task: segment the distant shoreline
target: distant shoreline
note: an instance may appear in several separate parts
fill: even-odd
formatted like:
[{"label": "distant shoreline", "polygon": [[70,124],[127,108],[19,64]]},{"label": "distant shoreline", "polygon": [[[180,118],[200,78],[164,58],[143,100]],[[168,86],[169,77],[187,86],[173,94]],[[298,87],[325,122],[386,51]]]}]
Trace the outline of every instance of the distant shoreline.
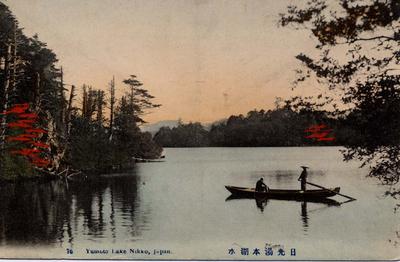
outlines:
[{"label": "distant shoreline", "polygon": [[206,146],[188,147],[170,147],[164,146],[163,149],[172,148],[214,148],[295,148],[314,147],[346,147],[343,145],[302,145],[298,146]]}]

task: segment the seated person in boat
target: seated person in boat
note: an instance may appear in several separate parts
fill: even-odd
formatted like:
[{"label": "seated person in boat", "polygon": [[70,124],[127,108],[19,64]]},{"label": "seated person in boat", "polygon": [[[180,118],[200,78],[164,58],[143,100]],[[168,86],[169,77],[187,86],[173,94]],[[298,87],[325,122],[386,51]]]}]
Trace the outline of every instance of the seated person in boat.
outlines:
[{"label": "seated person in boat", "polygon": [[257,181],[255,191],[258,192],[267,192],[268,190],[268,189],[267,185],[263,182],[263,178],[261,178]]}]

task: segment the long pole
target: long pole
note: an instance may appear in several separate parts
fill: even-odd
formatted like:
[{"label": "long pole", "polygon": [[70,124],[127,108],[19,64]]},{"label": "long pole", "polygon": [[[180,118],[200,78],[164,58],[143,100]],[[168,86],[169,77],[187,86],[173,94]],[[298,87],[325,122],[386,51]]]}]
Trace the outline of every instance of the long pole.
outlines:
[{"label": "long pole", "polygon": [[307,182],[306,183],[316,187],[324,189],[335,193],[339,195],[347,198],[351,200],[357,200],[354,198],[343,194],[337,193],[334,191],[319,185],[313,183]]}]

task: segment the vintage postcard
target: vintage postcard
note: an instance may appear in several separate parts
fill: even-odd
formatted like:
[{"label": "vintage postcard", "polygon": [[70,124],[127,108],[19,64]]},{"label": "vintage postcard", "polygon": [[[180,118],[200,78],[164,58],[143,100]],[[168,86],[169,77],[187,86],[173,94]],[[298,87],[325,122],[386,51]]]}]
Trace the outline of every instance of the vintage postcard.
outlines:
[{"label": "vintage postcard", "polygon": [[235,260],[400,260],[400,0],[88,0],[0,0],[0,258],[31,259]]}]

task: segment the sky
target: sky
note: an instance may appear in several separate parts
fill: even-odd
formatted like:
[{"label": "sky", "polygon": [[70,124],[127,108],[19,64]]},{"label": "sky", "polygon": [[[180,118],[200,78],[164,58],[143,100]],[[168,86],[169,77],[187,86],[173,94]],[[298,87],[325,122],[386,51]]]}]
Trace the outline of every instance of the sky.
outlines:
[{"label": "sky", "polygon": [[307,31],[298,31],[291,28],[278,27],[279,13],[285,12],[287,5],[294,1],[286,0],[239,0],[235,1],[209,0],[142,0],[138,1],[130,0],[2,0],[13,11],[25,33],[30,36],[36,33],[59,56],[59,65],[63,67],[66,83],[80,86],[87,84],[105,91],[114,74],[116,79],[117,94],[121,95],[127,90],[121,82],[134,73],[138,78],[162,106],[144,117],[150,124],[162,120],[174,120],[211,122],[225,118],[233,114],[245,114],[252,109],[273,109],[275,97],[286,97],[294,95],[290,85],[295,78],[294,70],[300,65],[294,56],[301,52],[310,53],[316,43]]}]

